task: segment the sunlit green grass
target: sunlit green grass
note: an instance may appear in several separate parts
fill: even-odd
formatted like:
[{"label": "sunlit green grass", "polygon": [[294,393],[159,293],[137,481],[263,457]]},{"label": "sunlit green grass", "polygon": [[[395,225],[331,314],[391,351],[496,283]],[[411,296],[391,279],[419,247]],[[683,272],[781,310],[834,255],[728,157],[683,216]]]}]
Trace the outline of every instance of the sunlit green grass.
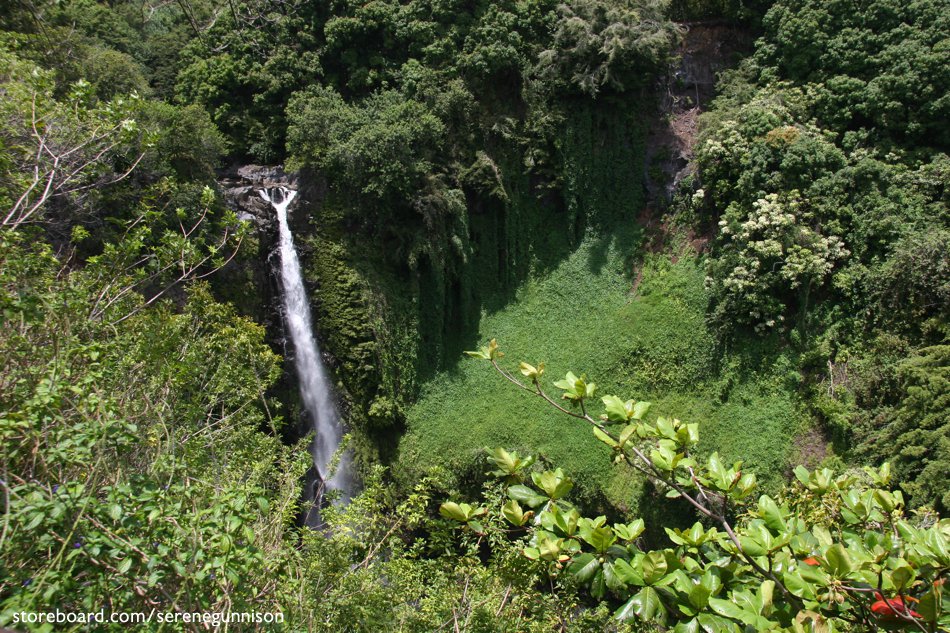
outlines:
[{"label": "sunlit green grass", "polygon": [[[601,392],[655,402],[651,414],[671,415],[701,424],[703,450],[718,450],[729,459],[742,459],[773,483],[782,477],[798,418],[790,384],[784,380],[773,355],[760,371],[746,362],[718,355],[704,318],[707,301],[700,264],[693,255],[681,254],[673,264],[669,254],[648,256],[639,286],[633,292],[631,270],[623,270],[628,257],[617,244],[588,238],[550,274],[525,284],[513,302],[500,311],[482,316],[479,330],[482,344],[495,337],[506,354],[502,362],[515,371],[519,360],[546,363],[545,386],[554,394],[557,390],[550,384],[570,369],[596,382]],[[409,429],[401,443],[398,470],[411,476],[428,465],[441,464],[464,477],[483,471],[482,447],[500,446],[539,454],[566,470],[577,482],[579,495],[592,504],[604,499],[622,509],[636,510],[639,481],[624,468],[611,465],[608,452],[583,422],[560,414],[534,396],[516,389],[482,361],[466,358],[425,385],[421,398],[408,414]]]}]

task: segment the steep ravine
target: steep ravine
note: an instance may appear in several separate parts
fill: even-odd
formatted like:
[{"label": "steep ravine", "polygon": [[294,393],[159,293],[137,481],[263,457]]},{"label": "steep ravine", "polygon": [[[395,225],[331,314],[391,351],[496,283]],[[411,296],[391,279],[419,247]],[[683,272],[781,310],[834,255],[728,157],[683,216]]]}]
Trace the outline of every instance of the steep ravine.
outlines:
[{"label": "steep ravine", "polygon": [[[640,483],[614,471],[587,429],[568,426],[495,383],[491,374],[461,358],[461,351],[497,336],[513,358],[548,362],[552,378],[568,369],[585,371],[610,391],[655,401],[658,412],[704,423],[704,445],[781,477],[797,413],[780,371],[749,369],[741,359],[720,357],[705,324],[706,294],[700,260],[704,236],[676,233],[664,218],[677,191],[697,186],[691,161],[700,113],[713,97],[715,74],[732,63],[746,40],[741,32],[729,27],[694,25],[685,33],[678,60],[656,87],[656,110],[611,98],[594,107],[577,108],[564,132],[562,190],[541,198],[513,174],[503,181],[507,197],[504,205],[473,190],[468,202],[474,249],[462,267],[440,268],[428,260],[413,268],[393,266],[381,244],[368,244],[343,219],[340,201],[312,174],[298,178],[302,207],[291,217],[311,295],[317,331],[352,426],[358,462],[392,464],[397,477],[409,482],[431,465],[446,465],[464,482],[482,478],[481,448],[495,444],[543,454],[587,484],[580,495],[592,505],[635,511]],[[274,241],[274,227],[247,198],[248,183],[277,182],[289,177],[271,168],[245,168],[232,185],[232,198],[257,219],[263,254]],[[514,239],[526,267],[505,285],[498,276],[511,264]],[[583,219],[580,229],[564,224],[572,213]],[[749,437],[750,427],[767,439]]]},{"label": "steep ravine", "polygon": [[[590,169],[611,174],[614,185],[636,183],[647,195],[617,208],[610,221],[591,225],[578,246],[555,267],[541,271],[519,287],[513,298],[498,310],[482,313],[476,342],[497,338],[515,366],[519,360],[547,363],[547,387],[567,371],[584,372],[606,392],[654,402],[654,413],[701,423],[704,450],[718,450],[728,459],[743,459],[764,474],[765,486],[776,486],[783,476],[791,441],[799,422],[792,389],[785,380],[787,365],[722,353],[705,323],[709,296],[703,285],[703,237],[676,227],[671,202],[680,190],[691,192],[692,154],[698,116],[714,95],[714,75],[734,61],[743,34],[727,27],[695,25],[686,32],[678,60],[657,86],[657,109],[644,139],[643,152],[635,161],[608,163],[606,152],[594,152]],[[458,476],[459,485],[477,484],[484,472],[483,447],[500,446],[541,455],[576,478],[578,497],[596,511],[653,512],[639,505],[641,481],[622,469],[612,467],[606,448],[591,435],[590,429],[557,416],[531,396],[512,390],[487,367],[465,359],[424,383],[420,399],[407,409],[407,432],[401,443],[396,472],[410,482],[429,466],[443,465]]]}]

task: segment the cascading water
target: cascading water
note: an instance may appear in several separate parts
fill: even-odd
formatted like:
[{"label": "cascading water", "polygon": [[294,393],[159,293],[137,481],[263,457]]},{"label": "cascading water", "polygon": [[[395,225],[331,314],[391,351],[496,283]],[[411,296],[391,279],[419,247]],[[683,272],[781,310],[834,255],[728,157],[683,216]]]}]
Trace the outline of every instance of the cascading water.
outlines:
[{"label": "cascading water", "polygon": [[339,446],[342,432],[340,415],[335,402],[332,387],[328,379],[313,332],[310,308],[298,258],[287,218],[287,211],[297,192],[282,186],[259,190],[261,197],[272,205],[276,212],[279,225],[279,244],[284,315],[293,345],[302,401],[313,423],[315,435],[311,448],[314,464],[319,480],[315,482],[313,492],[314,510],[307,514],[306,523],[313,526],[319,522],[317,518],[324,490],[340,490],[343,500],[349,500],[352,488],[351,463],[346,451],[330,480],[326,477],[331,458]]}]

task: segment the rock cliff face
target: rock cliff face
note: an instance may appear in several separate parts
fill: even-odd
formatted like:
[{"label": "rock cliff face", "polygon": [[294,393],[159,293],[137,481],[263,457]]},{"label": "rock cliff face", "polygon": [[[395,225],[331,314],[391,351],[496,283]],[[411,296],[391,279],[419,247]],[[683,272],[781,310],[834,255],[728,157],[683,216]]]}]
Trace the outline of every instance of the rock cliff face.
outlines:
[{"label": "rock cliff face", "polygon": [[659,104],[657,115],[651,124],[646,146],[645,179],[649,203],[655,208],[663,208],[670,202],[676,189],[682,181],[694,175],[693,150],[698,134],[700,114],[706,110],[715,96],[716,77],[719,73],[735,65],[741,53],[751,48],[751,38],[743,29],[717,24],[692,23],[683,25],[684,35],[676,54],[676,61],[658,84]]},{"label": "rock cliff face", "polygon": [[272,344],[278,352],[282,351],[282,332],[280,320],[279,297],[275,265],[279,267],[279,261],[275,261],[275,248],[277,241],[277,224],[273,209],[257,192],[258,188],[277,185],[293,186],[293,178],[284,173],[281,168],[249,165],[233,168],[219,175],[219,183],[228,207],[235,211],[239,219],[251,221],[255,228],[251,240],[245,242],[241,256],[225,270],[216,284],[225,294],[224,298],[235,304],[240,311],[266,327]]},{"label": "rock cliff face", "polygon": [[223,190],[229,205],[246,219],[254,221],[257,226],[264,230],[276,229],[274,212],[270,205],[260,197],[257,190],[265,187],[285,186],[298,192],[298,196],[293,205],[288,211],[290,219],[302,230],[306,230],[307,220],[322,203],[325,197],[325,184],[319,176],[303,169],[300,173],[288,173],[280,166],[243,165],[232,168],[220,174],[219,183]]},{"label": "rock cliff face", "polygon": [[273,207],[258,194],[258,189],[267,187],[284,186],[297,190],[299,178],[294,174],[288,174],[279,166],[244,165],[234,168],[223,174],[219,181],[229,206],[237,212],[240,219],[253,221],[261,234],[269,234],[276,230]]},{"label": "rock cliff face", "polygon": [[243,165],[231,168],[220,175],[219,182],[229,207],[235,211],[240,219],[251,221],[256,228],[256,235],[259,245],[259,262],[264,266],[270,292],[266,292],[261,298],[267,309],[263,319],[280,311],[270,309],[280,306],[273,303],[274,297],[279,297],[277,283],[279,271],[273,267],[279,264],[277,250],[277,223],[272,206],[260,196],[259,190],[268,187],[284,186],[299,192],[288,213],[288,219],[294,234],[305,235],[311,233],[310,219],[325,197],[325,187],[321,179],[307,172],[299,174],[285,172],[282,166]]}]

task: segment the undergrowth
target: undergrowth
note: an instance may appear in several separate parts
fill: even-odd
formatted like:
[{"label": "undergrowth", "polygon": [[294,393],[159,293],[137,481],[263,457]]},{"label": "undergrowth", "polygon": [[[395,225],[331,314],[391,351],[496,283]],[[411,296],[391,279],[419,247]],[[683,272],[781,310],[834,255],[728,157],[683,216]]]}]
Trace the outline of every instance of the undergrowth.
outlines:
[{"label": "undergrowth", "polygon": [[[802,427],[796,410],[793,360],[767,341],[740,355],[717,349],[713,334],[706,328],[705,311],[708,301],[700,259],[687,250],[672,259],[668,253],[645,255],[639,284],[634,285],[628,250],[617,245],[630,243],[631,227],[621,227],[612,241],[589,234],[569,257],[548,274],[525,283],[508,307],[480,318],[479,339],[497,338],[508,355],[508,361],[544,362],[551,381],[571,370],[586,373],[602,390],[653,402],[655,411],[701,424],[702,451],[718,450],[728,459],[741,460],[765,475],[762,486],[771,490],[783,480],[793,437]],[[407,411],[408,430],[402,441],[397,469],[407,480],[436,462],[459,474],[458,484],[464,486],[478,480],[484,469],[479,452],[485,447],[503,446],[512,449],[530,449],[576,475],[581,501],[593,508],[638,513],[643,481],[611,468],[607,451],[586,426],[565,421],[532,396],[506,389],[497,376],[479,370],[473,363],[462,360],[426,384],[417,403]]]}]

